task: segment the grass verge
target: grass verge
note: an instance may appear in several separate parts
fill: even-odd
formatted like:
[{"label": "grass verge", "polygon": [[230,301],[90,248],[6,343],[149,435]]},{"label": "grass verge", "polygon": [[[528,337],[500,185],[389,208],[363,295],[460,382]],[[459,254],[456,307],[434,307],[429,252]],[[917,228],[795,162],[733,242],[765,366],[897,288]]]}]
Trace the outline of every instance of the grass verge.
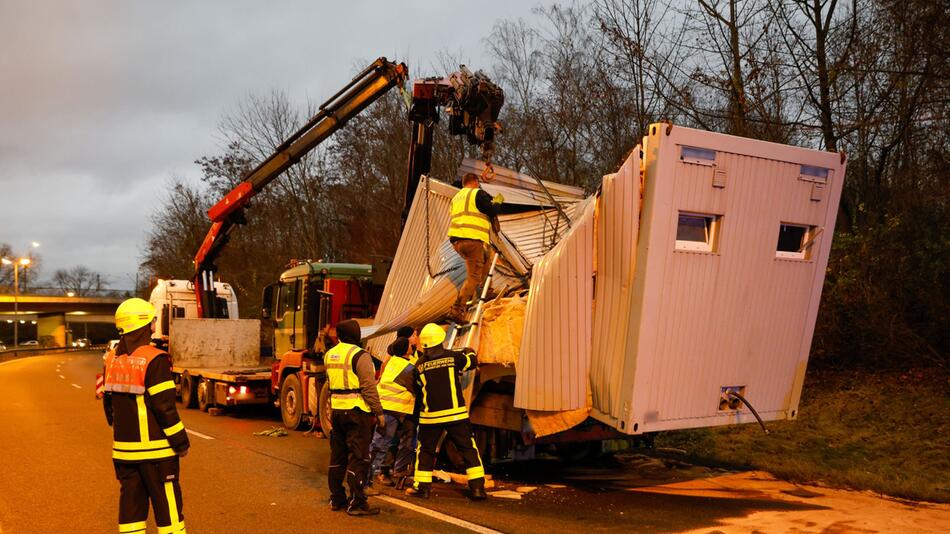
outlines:
[{"label": "grass verge", "polygon": [[739,469],[762,469],[791,482],[824,484],[828,486],[872,491],[901,498],[950,503],[950,375],[944,370],[929,369],[904,372],[866,373],[821,371],[807,375],[798,420],[766,423],[772,434],[767,435],[755,424],[663,433],[656,437],[656,446],[684,448],[693,462]]}]

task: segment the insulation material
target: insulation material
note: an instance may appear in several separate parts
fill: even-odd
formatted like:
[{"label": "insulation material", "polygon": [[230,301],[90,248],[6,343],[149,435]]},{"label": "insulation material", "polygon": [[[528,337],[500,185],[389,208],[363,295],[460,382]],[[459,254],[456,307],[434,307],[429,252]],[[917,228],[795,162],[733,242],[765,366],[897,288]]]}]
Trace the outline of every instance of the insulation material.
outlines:
[{"label": "insulation material", "polygon": [[577,208],[580,214],[567,235],[535,265],[532,276],[525,319],[525,327],[521,352],[516,368],[518,378],[515,388],[515,407],[532,410],[553,411],[573,410],[586,407],[587,402],[591,345],[591,304],[593,297],[593,253],[594,201],[590,198]]},{"label": "insulation material", "polygon": [[526,306],[525,300],[518,296],[496,300],[490,303],[484,311],[479,331],[480,335],[478,359],[480,364],[497,364],[510,367],[517,363],[522,339]]},{"label": "insulation material", "polygon": [[550,435],[567,430],[585,421],[589,416],[591,409],[591,399],[590,390],[588,390],[587,401],[586,405],[578,409],[562,411],[546,411],[526,410],[526,414],[536,437],[541,437]]}]

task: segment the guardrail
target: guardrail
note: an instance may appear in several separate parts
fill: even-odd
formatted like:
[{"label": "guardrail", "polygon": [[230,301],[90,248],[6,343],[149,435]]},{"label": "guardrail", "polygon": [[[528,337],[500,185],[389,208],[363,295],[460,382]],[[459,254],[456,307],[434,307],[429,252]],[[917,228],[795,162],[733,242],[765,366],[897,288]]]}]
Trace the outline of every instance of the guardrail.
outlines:
[{"label": "guardrail", "polygon": [[7,361],[18,358],[49,354],[58,354],[74,352],[93,351],[101,351],[106,349],[107,345],[91,345],[87,347],[31,347],[27,348],[21,347],[0,351],[0,362]]}]

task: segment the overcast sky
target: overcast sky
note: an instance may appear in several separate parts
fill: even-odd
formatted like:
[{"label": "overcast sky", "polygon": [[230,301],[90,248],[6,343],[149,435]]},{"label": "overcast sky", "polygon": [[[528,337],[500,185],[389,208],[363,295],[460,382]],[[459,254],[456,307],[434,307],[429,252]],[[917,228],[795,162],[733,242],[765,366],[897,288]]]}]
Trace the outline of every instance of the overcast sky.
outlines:
[{"label": "overcast sky", "polygon": [[132,288],[151,212],[156,208],[170,175],[196,180],[199,173],[193,160],[217,151],[216,127],[220,117],[249,94],[281,89],[301,105],[308,99],[321,102],[341,87],[358,68],[381,55],[408,63],[412,77],[423,70],[430,74],[442,51],[461,58],[473,69],[490,66],[483,41],[499,19],[531,18],[536,1],[349,1],[343,2],[293,1],[147,2],[143,1],[0,0],[0,239],[22,254],[34,240],[41,243],[42,279],[49,279],[55,270],[81,264],[106,275],[113,287]]}]

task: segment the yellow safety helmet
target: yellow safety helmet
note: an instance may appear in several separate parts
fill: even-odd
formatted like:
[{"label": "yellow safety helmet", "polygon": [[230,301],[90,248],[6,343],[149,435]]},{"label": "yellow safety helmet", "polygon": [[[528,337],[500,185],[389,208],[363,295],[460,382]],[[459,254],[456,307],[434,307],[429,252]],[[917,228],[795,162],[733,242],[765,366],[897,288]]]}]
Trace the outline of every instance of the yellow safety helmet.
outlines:
[{"label": "yellow safety helmet", "polygon": [[119,305],[115,314],[115,322],[119,333],[123,335],[139,329],[150,324],[156,315],[156,310],[149,302],[139,298],[132,298],[126,300]]},{"label": "yellow safety helmet", "polygon": [[445,331],[439,325],[432,323],[428,323],[421,330],[419,338],[421,343],[424,348],[431,348],[442,344],[446,336]]}]

